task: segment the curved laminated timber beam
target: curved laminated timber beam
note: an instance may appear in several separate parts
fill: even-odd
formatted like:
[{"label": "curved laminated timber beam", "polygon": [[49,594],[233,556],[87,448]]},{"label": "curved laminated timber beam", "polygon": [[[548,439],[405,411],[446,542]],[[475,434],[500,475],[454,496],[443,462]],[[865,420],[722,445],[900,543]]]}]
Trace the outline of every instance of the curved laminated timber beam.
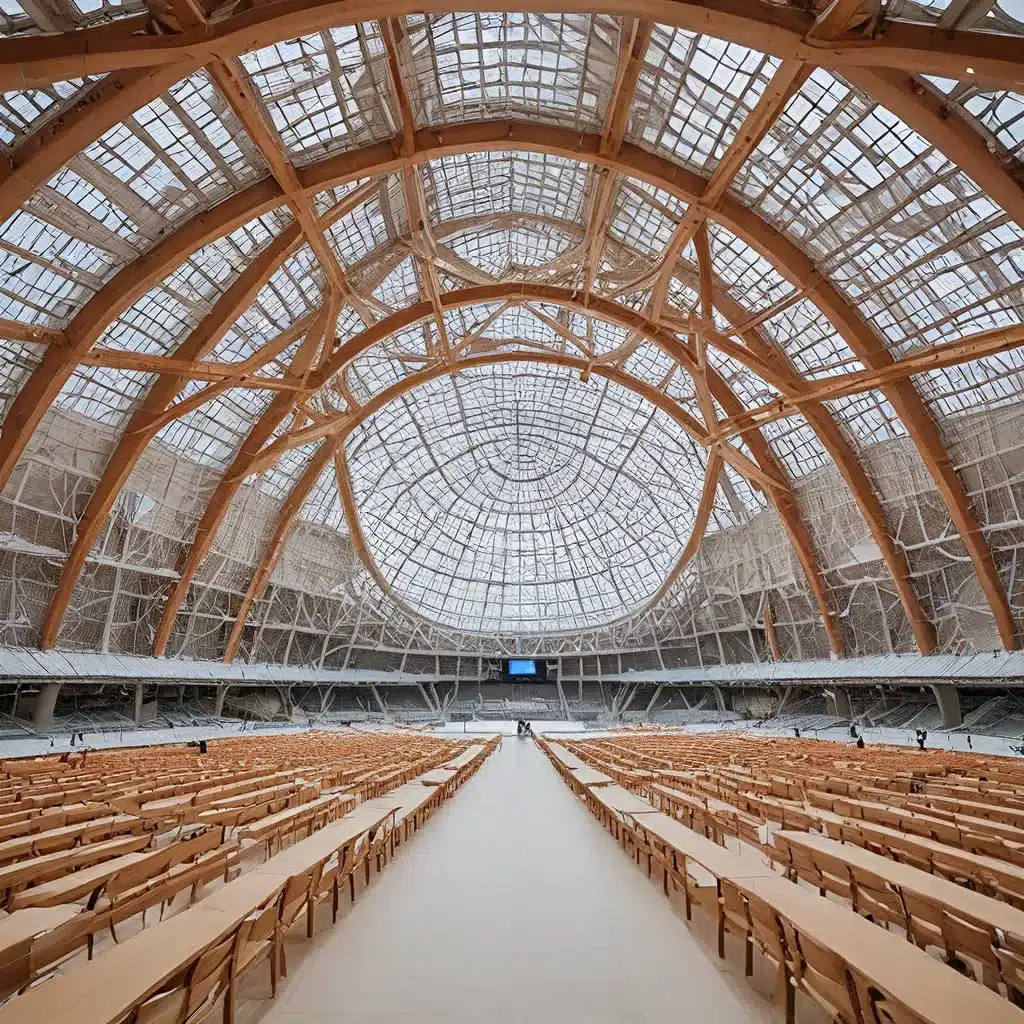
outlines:
[{"label": "curved laminated timber beam", "polygon": [[[506,363],[536,363],[576,369],[580,374],[590,371],[633,391],[652,403],[689,431],[701,428],[675,401],[653,386],[637,380],[614,366],[594,366],[588,358],[544,351],[528,352],[499,351],[477,356],[470,356],[457,362],[439,362],[434,366],[416,373],[385,389],[349,415],[342,415],[318,426],[314,440],[323,438],[323,442],[302,473],[283,504],[273,533],[239,607],[225,651],[225,660],[230,662],[236,656],[248,614],[267,586],[306,498],[326,467],[336,458],[347,437],[362,423],[396,399],[431,380],[476,367]],[[660,599],[695,555],[710,518],[715,487],[707,482],[712,477],[716,485],[722,469],[724,449],[720,446],[709,453],[704,489],[690,539],[655,598]],[[817,578],[817,570],[806,533],[796,512],[797,529],[794,537],[792,519],[783,501],[780,518],[795,548],[803,542],[808,546],[806,551],[797,553],[802,565],[808,564]],[[841,637],[822,595],[819,605],[827,637],[841,652]],[[728,405],[730,393],[720,378],[710,383],[716,398]],[[430,302],[417,305],[418,321],[434,315]],[[751,447],[756,456],[768,448],[764,441]],[[376,579],[380,574],[374,565],[371,575]],[[374,564],[367,550],[364,560]],[[813,594],[816,587],[809,581]]]},{"label": "curved laminated timber beam", "polygon": [[[151,440],[166,423],[165,416],[172,413],[175,419],[184,414],[174,406],[174,399],[192,378],[191,372],[179,374],[167,371],[157,377],[139,408],[132,416],[101,477],[77,526],[75,540],[44,619],[39,646],[46,650],[54,646],[76,584],[120,492]],[[244,313],[274,274],[302,245],[301,225],[295,222],[285,227],[232,283],[201,322],[176,351],[175,359],[200,362],[214,349],[240,315]],[[319,225],[321,231],[351,212],[374,194],[375,188],[365,187],[356,190],[328,212]],[[299,338],[294,329],[282,333],[277,344],[285,348]],[[300,349],[289,368],[292,376],[306,371],[299,361]],[[278,405],[288,404],[287,398],[282,398]],[[309,327],[300,323],[294,327]]]},{"label": "curved laminated timber beam", "polygon": [[[204,22],[188,3],[176,4],[188,15],[175,26],[147,14],[131,16],[101,28],[0,39],[0,87],[6,90],[26,89],[90,74],[107,75],[16,146],[8,160],[0,164],[0,222],[4,221],[71,158],[136,109],[147,104],[204,65],[228,60],[252,49],[311,32],[379,18],[396,19],[419,9],[390,0],[383,12],[333,0],[308,6],[303,0],[289,0],[238,13],[213,24]],[[913,75],[931,74],[963,81],[974,80],[1021,91],[1024,86],[1024,61],[1018,39],[986,33],[956,32],[903,23],[874,26],[872,37],[847,31],[859,5],[838,0],[818,18],[802,10],[750,0],[716,0],[698,5],[671,0],[647,0],[640,9],[616,3],[578,5],[578,0],[560,9],[640,18],[737,43],[810,67],[821,66],[839,73],[901,117],[912,128],[962,166],[1023,227],[1022,189],[975,129],[951,111]],[[442,5],[435,13],[461,9]]]},{"label": "curved laminated timber beam", "polygon": [[[192,543],[179,568],[179,578],[171,587],[154,641],[154,654],[163,656],[178,609],[203,561],[211,549],[218,530],[229,510],[232,501],[263,447],[290,415],[297,414],[294,395],[277,395],[253,426],[211,497],[197,527]],[[308,373],[318,355],[322,358],[333,342],[333,334],[338,314],[338,300],[334,299],[320,314],[317,325],[308,333],[297,351],[292,364],[293,371],[304,375]]]},{"label": "curved laminated timber beam", "polygon": [[[79,313],[65,331],[66,345],[49,345],[40,366],[31,376],[13,404],[0,436],[0,484],[8,478],[29,436],[58,391],[112,319],[172,270],[189,252],[288,200],[280,185],[266,179],[190,221],[130,267],[115,276]],[[518,149],[554,153],[643,179],[696,206],[701,206],[707,181],[659,157],[625,143],[613,157],[602,152],[601,137],[548,126],[507,121],[474,123],[416,132],[412,153],[384,144],[353,151],[295,172],[305,195],[364,176],[390,172],[449,153],[496,149]],[[757,249],[818,304],[869,370],[883,374],[895,364],[869,326],[817,272],[809,260],[791,242],[726,194],[707,213]],[[937,485],[975,565],[1006,647],[1017,645],[1012,616],[993,561],[962,487],[946,456],[933,421],[911,383],[887,383],[884,389],[907,427]]]},{"label": "curved laminated timber beam", "polygon": [[[629,7],[618,0],[565,0],[559,9],[568,13],[593,13],[634,17],[716,37],[780,56],[840,71],[852,67],[882,67],[1019,89],[1024,77],[1018,38],[990,33],[965,32],[903,22],[886,22],[874,38],[853,34],[836,40],[816,36],[814,12],[750,0],[706,0],[700,4],[674,0],[644,0]],[[188,27],[176,34],[153,33],[154,18],[149,14],[131,15],[109,25],[50,34],[0,40],[0,88],[6,90],[32,88],[77,78],[135,69],[228,59],[259,47],[323,29],[384,17],[397,18],[423,9],[400,0],[367,5],[342,0],[281,0],[275,3],[253,5],[214,22]],[[515,10],[547,11],[549,7],[531,0],[520,0]],[[465,9],[441,3],[430,6],[433,14]]]},{"label": "curved laminated timber beam", "polygon": [[[472,287],[440,296],[445,311],[502,299],[535,300],[574,309],[644,335],[694,376],[703,371],[711,395],[731,417],[741,412],[743,405],[720,376],[710,366],[699,371],[694,353],[670,331],[658,326],[623,305],[594,295],[582,296],[570,289],[524,282]],[[775,506],[815,598],[831,650],[842,653],[842,637],[827,598],[814,555],[812,542],[784,473],[764,439],[755,430],[746,437],[754,462],[727,443],[714,445],[715,452],[753,485],[763,490]],[[352,413],[325,420],[281,437],[246,466],[246,476],[259,472],[275,463],[284,452],[320,440],[345,435],[390,401],[433,376],[466,368],[465,361],[452,364],[446,362],[429,375],[413,375]],[[432,301],[426,301],[399,311],[341,345],[320,372],[324,384],[362,353],[397,332],[435,315]],[[595,364],[590,354],[578,367],[582,373],[595,372],[637,392],[673,417],[699,444],[709,445],[708,431],[664,393],[631,377],[618,367]],[[244,599],[232,637],[240,639],[244,616],[271,578],[263,559]],[[512,358],[574,366],[578,363],[542,353],[518,353],[493,355],[491,362]],[[164,631],[168,637],[177,609],[170,600],[165,608]],[[277,540],[281,522],[267,553],[276,558],[284,544]],[[194,545],[188,562],[198,567],[205,553]],[[174,590],[179,606],[188,582],[184,574]],[[290,523],[300,509],[289,498],[286,504]],[[309,484],[304,473],[294,489],[308,493]],[[235,487],[241,487],[242,477],[236,477]],[[208,534],[203,546],[208,550]]]}]

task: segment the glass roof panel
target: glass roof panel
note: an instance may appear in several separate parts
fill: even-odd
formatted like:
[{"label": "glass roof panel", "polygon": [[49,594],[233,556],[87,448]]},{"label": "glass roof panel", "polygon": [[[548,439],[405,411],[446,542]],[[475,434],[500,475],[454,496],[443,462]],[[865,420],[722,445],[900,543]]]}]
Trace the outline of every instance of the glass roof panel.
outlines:
[{"label": "glass roof panel", "polygon": [[408,37],[406,45],[414,71],[409,83],[410,98],[418,126],[505,118],[536,119],[585,131],[600,131],[616,71],[619,20],[599,14],[457,13],[426,16],[413,14],[406,19]]},{"label": "glass roof panel", "polygon": [[657,589],[685,544],[702,484],[703,455],[674,422],[631,392],[595,377],[587,384],[555,368],[517,364],[475,369],[422,386],[370,418],[347,442],[348,460],[362,524],[373,558],[396,593],[430,620],[471,630],[540,633],[583,628],[615,619],[643,605]]},{"label": "glass roof panel", "polygon": [[740,124],[758,100],[780,60],[739,45],[656,24],[630,112],[628,135],[646,148],[670,157],[701,174],[709,175],[734,138]]},{"label": "glass roof panel", "polygon": [[388,106],[390,98],[383,44],[375,21],[342,27],[283,41],[244,55],[242,61],[254,88],[266,108],[291,160],[301,166],[358,146],[386,139],[394,135],[398,122]]}]

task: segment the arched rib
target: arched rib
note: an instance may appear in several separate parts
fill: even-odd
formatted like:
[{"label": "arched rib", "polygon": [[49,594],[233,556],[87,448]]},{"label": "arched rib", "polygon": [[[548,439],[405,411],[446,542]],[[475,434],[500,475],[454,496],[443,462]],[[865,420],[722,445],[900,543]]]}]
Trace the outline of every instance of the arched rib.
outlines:
[{"label": "arched rib", "polygon": [[[145,399],[130,419],[77,526],[75,541],[69,553],[43,622],[40,647],[45,650],[55,645],[65,613],[84,566],[120,492],[154,435],[152,420],[168,409],[190,378],[161,373],[153,384]],[[277,236],[224,293],[200,324],[174,353],[178,359],[201,360],[215,347],[242,313],[252,304],[260,290],[278,268],[299,246],[302,233],[294,222]]]},{"label": "arched rib", "polygon": [[[712,36],[775,55],[835,69],[865,66],[884,67],[1021,89],[1024,79],[1019,36],[951,30],[892,20],[876,38],[815,39],[811,33],[816,21],[816,12],[785,5],[769,5],[757,0],[704,0],[700,4],[683,0],[646,0],[642,10],[618,0],[562,0],[560,12],[632,16]],[[280,0],[274,3],[245,6],[219,21],[171,35],[151,33],[147,16],[129,17],[110,25],[65,32],[0,40],[0,89],[15,89],[39,86],[78,77],[167,64],[195,58],[204,63],[321,30],[381,18],[391,18],[421,12],[424,7],[401,0],[364,4],[344,0]],[[517,9],[547,12],[551,6],[532,0],[521,0]],[[430,4],[431,14],[464,10],[466,5]]]},{"label": "arched rib", "polygon": [[[613,160],[600,155],[600,136],[531,123],[500,121],[448,126],[416,132],[416,152],[410,157],[397,156],[388,143],[349,152],[303,169],[299,176],[305,188],[313,192],[372,174],[396,170],[407,164],[458,152],[509,149],[551,153],[608,167],[644,180],[688,202],[699,201],[706,180],[663,158],[626,144]],[[933,479],[965,544],[1006,646],[1016,646],[1015,628],[1008,601],[986,541],[959,478],[951,466],[931,414],[910,382],[887,384],[883,390],[899,414]],[[786,278],[810,295],[859,359],[874,370],[891,365],[894,361],[862,316],[852,308],[793,243],[749,209],[727,196],[710,215],[768,258]],[[89,309],[118,308],[110,296],[124,290],[125,270],[115,276],[73,321],[68,333],[75,351],[48,348],[42,367],[32,377],[13,405],[0,437],[0,486],[7,479],[30,433],[57,391],[73,370],[75,355],[88,340]],[[280,203],[280,189],[265,181],[221,205],[240,205],[262,194],[263,203]],[[179,231],[145,258],[173,250]],[[219,206],[205,216],[210,223],[224,217]],[[71,331],[82,320],[83,328]]]}]

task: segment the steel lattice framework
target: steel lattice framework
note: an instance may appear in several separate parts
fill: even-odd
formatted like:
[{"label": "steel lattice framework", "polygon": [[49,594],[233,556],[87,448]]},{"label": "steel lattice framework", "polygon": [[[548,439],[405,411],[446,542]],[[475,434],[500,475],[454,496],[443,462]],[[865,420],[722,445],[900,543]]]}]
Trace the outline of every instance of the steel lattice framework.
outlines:
[{"label": "steel lattice framework", "polygon": [[513,651],[608,656],[641,669],[860,654],[1017,647],[1024,617],[1024,409],[1020,402],[1024,317],[1024,11],[1019,0],[955,0],[945,5],[838,0],[816,10],[750,0],[656,1],[489,13],[283,0],[204,6],[202,0],[9,0],[0,10],[0,366],[0,644],[391,670],[419,655],[452,660]]}]

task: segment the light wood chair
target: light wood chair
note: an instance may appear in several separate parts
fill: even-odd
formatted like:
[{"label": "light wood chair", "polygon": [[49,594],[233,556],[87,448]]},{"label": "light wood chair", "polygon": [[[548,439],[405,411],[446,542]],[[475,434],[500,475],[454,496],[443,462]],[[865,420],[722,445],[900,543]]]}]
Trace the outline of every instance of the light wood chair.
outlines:
[{"label": "light wood chair", "polygon": [[253,912],[244,919],[236,934],[228,990],[226,995],[225,1024],[234,1024],[238,986],[245,975],[265,959],[269,960],[270,969],[271,997],[275,997],[277,992],[280,936],[278,926],[280,910],[279,904],[275,901],[268,906]]},{"label": "light wood chair", "polygon": [[725,934],[729,932],[741,937],[744,945],[744,968],[746,977],[752,975],[753,930],[746,898],[734,884],[726,879],[719,879],[718,912],[718,953],[720,958],[725,958]]},{"label": "light wood chair", "polygon": [[859,1004],[863,1012],[865,1024],[927,1024],[926,1020],[903,1005],[891,999],[874,986],[870,985],[863,978],[855,977],[854,981],[857,991]]},{"label": "light wood chair", "polygon": [[[139,1006],[131,1019],[132,1024],[198,1024],[212,1012],[222,995],[226,996],[229,986],[233,953],[236,939],[234,933],[208,950],[169,988],[151,997]],[[224,1019],[227,1024],[228,1003],[225,999]]]},{"label": "light wood chair", "polygon": [[790,969],[798,987],[803,991],[838,1024],[863,1024],[864,1020],[859,1004],[859,999],[854,981],[843,960],[833,951],[821,945],[805,934],[798,934],[788,922],[783,922]]},{"label": "light wood chair", "polygon": [[[965,962],[974,979],[997,992],[1000,974],[1000,966],[995,947],[998,940],[992,928],[980,921],[969,920],[958,914],[954,915],[944,907],[940,907],[940,929],[947,962],[953,964],[958,959]],[[968,960],[980,965],[980,977],[976,968]]]},{"label": "light wood chair", "polygon": [[795,982],[790,973],[786,949],[786,941],[783,926],[777,914],[771,906],[756,896],[747,896],[747,905],[753,942],[756,943],[762,955],[775,964],[778,975],[776,987],[777,991],[781,988],[784,994],[786,1024],[793,1024],[795,1017]]},{"label": "light wood chair", "polygon": [[316,909],[329,898],[332,902],[332,924],[336,923],[339,909],[340,887],[346,877],[350,877],[354,869],[354,843],[349,843],[342,850],[335,853],[328,861],[321,865],[313,877],[307,895],[307,937],[312,938],[314,933],[315,915]]},{"label": "light wood chair", "polygon": [[288,932],[302,914],[308,909],[310,890],[317,867],[301,874],[289,878],[281,894],[279,901],[279,913],[277,927],[277,944],[281,977],[287,977],[287,962],[284,939]]}]

